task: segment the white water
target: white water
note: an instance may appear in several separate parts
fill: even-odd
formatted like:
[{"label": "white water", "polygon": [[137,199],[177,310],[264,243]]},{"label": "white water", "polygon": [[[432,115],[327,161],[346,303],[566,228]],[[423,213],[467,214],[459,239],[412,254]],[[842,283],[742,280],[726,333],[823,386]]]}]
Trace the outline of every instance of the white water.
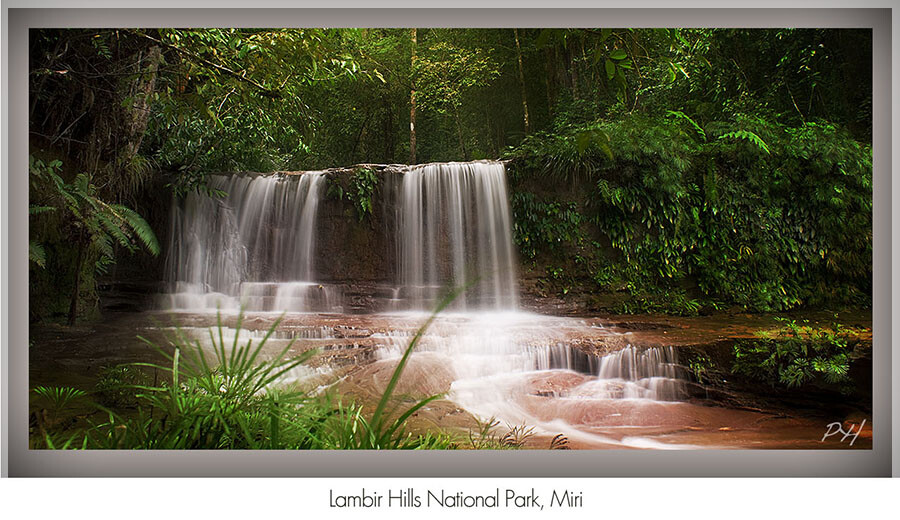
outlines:
[{"label": "white water", "polygon": [[337,288],[316,283],[314,270],[317,208],[321,197],[324,175],[319,172],[307,172],[300,175],[251,176],[247,175],[211,176],[209,190],[225,192],[222,198],[194,192],[188,195],[182,203],[173,205],[167,273],[170,291],[164,298],[163,307],[175,310],[209,311],[217,309],[235,311],[242,306],[249,311],[341,311],[341,295]]},{"label": "white water", "polygon": [[[616,335],[576,319],[548,317],[522,312],[455,314],[435,321],[417,345],[413,356],[434,367],[436,375],[449,371],[453,379],[446,397],[483,420],[494,418],[510,426],[524,424],[550,434],[563,432],[571,437],[606,444],[633,445],[591,433],[592,428],[614,424],[618,427],[628,426],[634,410],[676,402],[684,396],[684,383],[674,348],[638,348],[629,346],[600,357],[588,355],[571,344],[575,338],[599,343]],[[378,352],[380,359],[398,359],[408,344],[411,333],[390,335],[390,344]],[[616,402],[629,408],[629,416],[619,419]]]},{"label": "white water", "polygon": [[401,190],[400,210],[400,261],[398,277],[412,309],[429,310],[439,298],[443,289],[477,283],[452,303],[454,309],[483,309],[512,310],[517,308],[516,259],[512,241],[512,221],[507,195],[505,167],[500,162],[473,162],[469,163],[440,163],[414,167],[404,174]]},{"label": "white water", "polygon": [[[516,262],[504,167],[500,162],[434,164],[414,167],[404,173],[397,201],[399,265],[392,300],[397,308],[425,313],[433,307],[444,289],[476,282],[432,326],[413,354],[423,363],[434,363],[434,374],[451,374],[448,398],[483,420],[494,417],[508,424],[529,424],[551,433],[563,431],[569,436],[633,446],[646,446],[641,437],[612,441],[591,430],[600,426],[631,427],[631,421],[647,427],[645,408],[682,399],[683,388],[674,348],[639,349],[630,346],[598,358],[572,345],[575,339],[594,341],[610,333],[577,320],[536,315],[519,311]],[[299,176],[215,177],[210,187],[229,193],[222,201],[194,193],[174,209],[168,273],[174,291],[167,296],[168,308],[208,311],[218,308],[236,310],[242,303],[249,311],[341,312],[341,291],[315,282],[315,218],[324,175],[308,173]],[[411,332],[389,332],[377,337],[383,345],[376,354],[379,359],[398,359],[411,338]],[[399,325],[401,317],[384,317]]]},{"label": "white water", "polygon": [[[505,167],[499,162],[435,164],[414,168],[404,175],[400,211],[400,250],[399,281],[411,308],[426,310],[433,307],[441,289],[477,281],[452,307],[457,313],[437,320],[417,346],[417,356],[436,367],[435,373],[451,372],[453,380],[447,397],[482,419],[493,417],[512,424],[523,423],[551,430],[567,423],[567,418],[542,419],[530,397],[552,398],[572,402],[581,414],[593,402],[629,401],[634,406],[679,400],[683,394],[683,383],[679,378],[674,348],[637,349],[630,346],[600,358],[588,355],[572,346],[572,337],[585,335],[585,325],[576,320],[544,317],[519,311],[515,253],[512,240],[512,219],[508,202]],[[383,359],[399,358],[411,337],[407,335],[394,335],[378,355]],[[574,426],[566,431],[587,434]]]}]

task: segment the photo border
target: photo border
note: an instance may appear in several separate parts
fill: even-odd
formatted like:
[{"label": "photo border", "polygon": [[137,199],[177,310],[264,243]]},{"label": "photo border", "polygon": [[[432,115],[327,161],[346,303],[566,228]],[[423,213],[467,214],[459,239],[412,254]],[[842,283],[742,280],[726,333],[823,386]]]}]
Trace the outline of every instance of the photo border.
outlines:
[{"label": "photo border", "polygon": [[[891,9],[325,9],[140,9],[9,9],[4,13],[6,41],[3,73],[7,86],[4,98],[4,150],[3,195],[6,217],[3,221],[3,274],[5,279],[2,358],[5,383],[2,432],[5,456],[3,474],[11,476],[256,476],[359,477],[437,476],[450,477],[742,476],[890,476],[892,456],[892,418],[891,235]],[[788,27],[873,28],[873,359],[873,450],[712,450],[656,451],[593,450],[581,451],[423,451],[419,452],[263,451],[61,451],[28,450],[28,265],[27,254],[28,192],[27,49],[29,28],[45,27],[216,27],[635,27]]]}]

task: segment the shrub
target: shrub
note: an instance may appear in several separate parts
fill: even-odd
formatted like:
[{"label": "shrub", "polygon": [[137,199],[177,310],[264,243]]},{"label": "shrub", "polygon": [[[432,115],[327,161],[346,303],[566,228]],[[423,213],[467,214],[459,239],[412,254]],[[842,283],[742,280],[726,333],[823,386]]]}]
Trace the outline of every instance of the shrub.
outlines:
[{"label": "shrub", "polygon": [[738,341],[734,346],[734,363],[732,372],[765,382],[774,387],[794,388],[807,384],[823,383],[839,386],[842,392],[852,391],[852,381],[849,376],[850,354],[858,340],[852,330],[834,322],[830,328],[812,327],[806,319],[801,324],[786,318],[776,318],[783,325],[773,332],[761,331],[756,339]]}]

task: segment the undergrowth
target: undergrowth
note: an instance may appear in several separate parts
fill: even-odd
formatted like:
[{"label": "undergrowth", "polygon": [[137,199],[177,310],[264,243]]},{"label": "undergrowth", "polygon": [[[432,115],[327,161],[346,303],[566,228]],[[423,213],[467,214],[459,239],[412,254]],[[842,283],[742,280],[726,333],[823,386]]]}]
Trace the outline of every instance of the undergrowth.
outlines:
[{"label": "undergrowth", "polygon": [[804,320],[800,323],[789,318],[776,318],[781,325],[773,331],[759,331],[754,339],[738,340],[733,347],[734,361],[732,372],[766,383],[773,387],[794,388],[809,384],[823,384],[837,386],[844,394],[853,391],[853,382],[849,374],[851,359],[854,348],[859,340],[854,330],[837,323],[825,328],[809,325],[809,320]]}]

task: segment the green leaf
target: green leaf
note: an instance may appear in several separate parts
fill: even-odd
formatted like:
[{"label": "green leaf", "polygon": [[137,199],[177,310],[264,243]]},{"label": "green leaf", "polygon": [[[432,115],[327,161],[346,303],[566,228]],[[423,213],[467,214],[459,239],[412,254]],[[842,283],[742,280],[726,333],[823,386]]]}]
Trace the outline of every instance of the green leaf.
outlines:
[{"label": "green leaf", "polygon": [[42,245],[33,240],[30,240],[29,245],[29,260],[37,265],[42,268],[46,267],[46,253]]},{"label": "green leaf", "polygon": [[770,154],[770,150],[764,141],[756,134],[750,131],[744,130],[739,130],[737,131],[729,132],[719,136],[719,139],[735,138],[745,140],[754,144],[755,145],[767,154]]},{"label": "green leaf", "polygon": [[29,205],[29,215],[34,215],[42,213],[56,210],[56,208],[51,206],[47,206]]},{"label": "green leaf", "polygon": [[675,117],[685,121],[689,123],[701,137],[706,142],[706,134],[704,130],[692,119],[681,111],[674,111],[668,110],[667,114]]},{"label": "green leaf", "polygon": [[616,49],[610,53],[610,58],[616,60],[622,60],[626,58],[627,54],[625,50],[621,49]]},{"label": "green leaf", "polygon": [[616,69],[615,65],[611,60],[607,59],[605,62],[605,68],[607,75],[608,79],[612,79],[615,75]]},{"label": "green leaf", "polygon": [[127,225],[144,245],[151,254],[155,256],[160,253],[160,247],[154,232],[150,226],[138,213],[131,209],[124,206],[116,206],[121,212]]}]

